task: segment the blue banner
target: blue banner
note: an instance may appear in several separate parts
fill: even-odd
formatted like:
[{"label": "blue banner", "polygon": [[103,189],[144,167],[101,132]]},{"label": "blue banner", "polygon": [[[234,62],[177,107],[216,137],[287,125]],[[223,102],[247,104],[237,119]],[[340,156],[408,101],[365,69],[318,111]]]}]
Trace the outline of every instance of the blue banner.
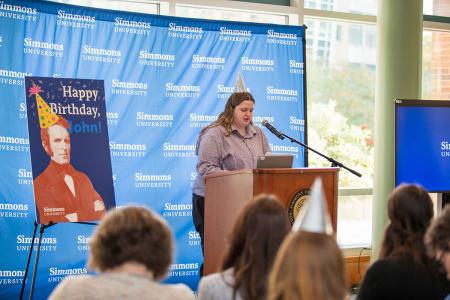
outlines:
[{"label": "blue banner", "polygon": [[[202,20],[119,12],[80,7],[40,1],[5,1],[0,1],[0,159],[2,165],[0,187],[0,249],[2,256],[0,263],[0,298],[13,298],[18,297],[30,246],[35,217],[25,95],[24,76],[66,78],[81,78],[104,81],[105,89],[107,123],[116,205],[123,206],[131,204],[146,205],[162,215],[170,225],[176,238],[176,251],[167,282],[183,282],[195,290],[198,283],[199,267],[202,261],[200,239],[192,224],[191,186],[196,176],[195,142],[201,128],[212,122],[223,109],[227,98],[233,90],[239,72],[256,100],[253,122],[258,125],[266,119],[281,130],[301,141],[305,141],[304,27]],[[88,241],[93,228],[88,225],[65,223],[48,228],[43,236],[36,286],[37,298],[46,298],[57,283],[69,274],[87,273],[85,265],[88,252]],[[304,167],[304,151],[299,147],[267,134],[273,152],[295,154],[295,167]],[[99,159],[93,151],[92,160]]]}]

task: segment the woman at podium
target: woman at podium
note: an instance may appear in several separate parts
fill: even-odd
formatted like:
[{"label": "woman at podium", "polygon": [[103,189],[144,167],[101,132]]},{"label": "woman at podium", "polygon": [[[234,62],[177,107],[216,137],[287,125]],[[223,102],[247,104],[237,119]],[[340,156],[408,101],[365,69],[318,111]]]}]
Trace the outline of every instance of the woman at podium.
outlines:
[{"label": "woman at podium", "polygon": [[255,168],[256,161],[256,157],[271,151],[266,137],[261,129],[253,124],[252,119],[255,101],[252,95],[247,92],[236,92],[231,94],[227,101],[223,112],[219,114],[218,119],[201,130],[196,145],[196,152],[198,159],[196,168],[197,172],[197,176],[193,185],[192,212],[195,227],[201,238],[202,252],[204,243],[204,197],[205,193],[204,176],[220,172],[244,169],[250,169]]}]

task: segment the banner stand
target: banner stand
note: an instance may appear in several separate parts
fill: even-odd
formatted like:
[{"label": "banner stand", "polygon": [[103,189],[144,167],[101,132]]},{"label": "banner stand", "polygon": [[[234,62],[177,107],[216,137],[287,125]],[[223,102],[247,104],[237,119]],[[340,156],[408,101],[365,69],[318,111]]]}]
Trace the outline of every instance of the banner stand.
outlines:
[{"label": "banner stand", "polygon": [[[39,224],[39,233],[37,250],[35,258],[35,262],[33,270],[32,280],[29,297],[30,300],[33,298],[34,288],[39,258],[40,252],[40,248],[42,237],[44,233],[45,229],[57,224],[52,221],[47,224]],[[32,253],[34,248],[34,243],[38,224],[35,220],[34,224],[34,228],[32,240],[29,252],[25,271],[24,276],[22,283],[20,297],[19,299],[22,300],[27,277]],[[97,225],[97,223],[85,222],[70,222],[73,223],[91,225]]]}]

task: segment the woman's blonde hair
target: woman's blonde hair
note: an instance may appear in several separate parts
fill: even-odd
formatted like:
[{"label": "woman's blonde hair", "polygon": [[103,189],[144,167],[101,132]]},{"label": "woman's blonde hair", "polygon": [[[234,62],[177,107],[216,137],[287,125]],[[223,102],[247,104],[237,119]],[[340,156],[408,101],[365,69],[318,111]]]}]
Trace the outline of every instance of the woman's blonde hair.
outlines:
[{"label": "woman's blonde hair", "polygon": [[307,300],[312,299],[316,300],[343,299],[346,297],[346,283],[343,258],[334,238],[324,233],[316,233],[302,231],[290,233],[281,246],[275,260],[273,268],[269,278],[269,300]]},{"label": "woman's blonde hair", "polygon": [[200,137],[207,129],[218,126],[223,126],[226,130],[226,136],[229,136],[231,133],[231,127],[233,120],[234,111],[235,107],[241,104],[242,102],[247,100],[256,103],[251,93],[245,92],[233,92],[229,97],[226,104],[223,112],[219,114],[218,119],[201,130]]}]

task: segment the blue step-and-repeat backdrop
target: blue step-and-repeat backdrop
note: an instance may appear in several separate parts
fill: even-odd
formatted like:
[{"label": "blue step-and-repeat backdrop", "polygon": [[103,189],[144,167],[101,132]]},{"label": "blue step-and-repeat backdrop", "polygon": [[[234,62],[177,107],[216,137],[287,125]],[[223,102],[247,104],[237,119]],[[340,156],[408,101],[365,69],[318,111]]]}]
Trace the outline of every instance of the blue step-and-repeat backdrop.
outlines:
[{"label": "blue step-and-repeat backdrop", "polygon": [[[0,299],[18,297],[31,242],[35,215],[25,99],[24,76],[33,76],[92,79],[104,80],[106,96],[107,118],[116,202],[118,206],[133,204],[146,205],[162,215],[172,227],[176,241],[176,254],[166,282],[182,282],[188,284],[194,291],[197,287],[199,266],[202,262],[200,240],[193,227],[191,211],[191,186],[196,176],[195,142],[201,128],[213,121],[222,110],[227,98],[233,92],[238,72],[256,99],[254,123],[259,125],[265,118],[283,131],[301,141],[305,141],[304,40],[304,27],[201,20],[110,11],[39,1],[21,1],[1,0],[0,5],[0,252]],[[56,284],[69,274],[82,274],[87,272],[85,264],[88,252],[88,242],[94,226],[66,223],[46,228],[42,242],[35,294],[36,298],[46,298]],[[287,141],[281,141],[266,131],[273,152],[296,154],[295,167],[304,166],[304,150]],[[96,159],[96,148],[87,149],[94,164]]]}]

